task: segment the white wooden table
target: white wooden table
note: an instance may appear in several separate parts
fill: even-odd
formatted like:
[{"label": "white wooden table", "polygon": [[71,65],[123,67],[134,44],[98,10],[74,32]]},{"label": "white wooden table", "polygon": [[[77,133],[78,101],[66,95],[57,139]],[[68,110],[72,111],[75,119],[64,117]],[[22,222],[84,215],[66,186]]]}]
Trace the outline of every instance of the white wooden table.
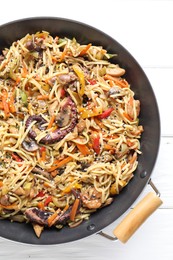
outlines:
[{"label": "white wooden table", "polygon": [[[89,0],[85,1],[79,0],[70,0],[60,1],[56,0],[46,1],[24,1],[16,0],[14,1],[1,1],[1,7],[0,24],[2,24],[16,19],[34,16],[52,16],[69,18],[89,24],[105,32],[114,38],[124,46],[134,56],[146,73],[151,83],[157,99],[159,107],[161,120],[161,142],[159,156],[152,175],[152,179],[159,190],[164,203],[147,221],[128,242],[125,246],[119,242],[111,242],[98,235],[93,235],[75,242],[60,245],[46,246],[34,246],[17,243],[0,238],[0,259],[4,260],[19,259],[79,259],[102,260],[107,259],[111,260],[115,259],[122,260],[126,259],[131,260],[143,259],[154,260],[173,260],[173,254],[173,172],[172,168],[173,154],[173,126],[172,122],[173,116],[173,103],[172,99],[173,93],[173,39],[172,35],[173,17],[173,1],[121,1],[109,0],[105,1]],[[110,235],[115,226],[120,222],[121,218],[103,230]],[[141,198],[151,188],[148,186],[141,195]]]}]

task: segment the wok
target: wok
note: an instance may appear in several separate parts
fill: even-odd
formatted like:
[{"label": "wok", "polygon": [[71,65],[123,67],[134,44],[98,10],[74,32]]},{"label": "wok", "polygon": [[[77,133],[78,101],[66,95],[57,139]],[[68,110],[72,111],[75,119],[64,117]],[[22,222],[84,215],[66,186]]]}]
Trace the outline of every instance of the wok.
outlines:
[{"label": "wok", "polygon": [[80,225],[74,228],[64,227],[61,231],[54,228],[45,230],[39,239],[35,235],[31,225],[29,224],[11,222],[7,220],[0,220],[0,236],[12,240],[25,243],[34,244],[58,244],[77,240],[90,235],[99,231],[116,220],[118,218],[130,207],[140,194],[150,178],[158,153],[160,137],[160,124],[159,113],[156,99],[149,81],[141,67],[128,51],[120,44],[115,40],[103,32],[83,23],[67,19],[52,17],[39,17],[35,18],[31,18],[14,21],[0,26],[0,50],[11,45],[13,42],[29,33],[34,33],[43,30],[48,31],[53,36],[57,35],[61,37],[74,37],[82,44],[91,43],[95,45],[102,45],[110,53],[119,54],[111,60],[114,63],[118,63],[122,67],[126,69],[125,77],[131,85],[132,90],[135,92],[135,97],[140,100],[141,104],[140,123],[144,126],[144,130],[141,141],[141,147],[142,155],[139,156],[139,164],[134,177],[118,196],[116,196],[114,202],[110,205],[97,211],[90,216],[89,220],[85,221]]}]

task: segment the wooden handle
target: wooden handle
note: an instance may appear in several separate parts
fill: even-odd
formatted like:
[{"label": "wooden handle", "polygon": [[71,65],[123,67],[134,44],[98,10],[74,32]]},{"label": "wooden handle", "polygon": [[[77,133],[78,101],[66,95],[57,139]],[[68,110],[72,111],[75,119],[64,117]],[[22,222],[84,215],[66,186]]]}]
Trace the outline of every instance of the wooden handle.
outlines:
[{"label": "wooden handle", "polygon": [[150,192],[136,205],[134,209],[131,210],[131,211],[113,231],[114,234],[121,242],[126,243],[128,240],[134,233],[144,222],[163,202],[162,201],[155,193],[151,192]]}]

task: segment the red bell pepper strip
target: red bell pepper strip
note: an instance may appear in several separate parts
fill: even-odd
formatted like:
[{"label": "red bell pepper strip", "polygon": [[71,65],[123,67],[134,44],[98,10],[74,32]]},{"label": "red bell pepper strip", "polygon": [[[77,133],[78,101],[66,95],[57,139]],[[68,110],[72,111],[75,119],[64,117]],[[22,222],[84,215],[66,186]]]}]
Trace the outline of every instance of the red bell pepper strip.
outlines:
[{"label": "red bell pepper strip", "polygon": [[91,84],[89,85],[94,85],[98,82],[94,79],[88,79],[88,82]]},{"label": "red bell pepper strip", "polygon": [[44,206],[47,206],[50,202],[54,201],[52,199],[52,196],[48,196],[45,201],[44,204]]},{"label": "red bell pepper strip", "polygon": [[93,138],[92,142],[92,146],[95,152],[95,153],[99,154],[100,152],[100,137],[98,134],[97,136]]},{"label": "red bell pepper strip", "polygon": [[45,195],[43,191],[41,191],[35,196],[38,197],[44,197]]},{"label": "red bell pepper strip", "polygon": [[108,117],[109,115],[110,117],[111,112],[115,109],[113,108],[109,108],[102,113],[103,114],[98,115],[99,120],[100,119],[104,119]]},{"label": "red bell pepper strip", "polygon": [[12,154],[12,159],[13,159],[17,162],[22,162],[23,161],[22,158],[20,158],[17,154],[13,153]]}]

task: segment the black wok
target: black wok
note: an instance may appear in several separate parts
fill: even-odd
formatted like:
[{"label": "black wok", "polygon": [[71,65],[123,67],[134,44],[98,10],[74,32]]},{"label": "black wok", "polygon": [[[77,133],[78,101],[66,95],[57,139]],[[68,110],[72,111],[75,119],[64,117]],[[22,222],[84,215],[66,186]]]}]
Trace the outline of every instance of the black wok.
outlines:
[{"label": "black wok", "polygon": [[141,148],[142,154],[139,158],[139,164],[134,177],[130,182],[116,198],[112,204],[99,210],[90,216],[89,220],[85,221],[79,226],[75,228],[64,227],[61,231],[54,228],[45,230],[39,239],[36,237],[31,225],[23,223],[11,223],[7,220],[0,220],[0,236],[16,241],[33,244],[58,244],[76,240],[90,235],[104,228],[110,224],[123,214],[132,204],[138,197],[149,180],[155,163],[158,152],[160,136],[160,123],[157,102],[150,83],[141,67],[128,51],[115,40],[106,34],[92,27],[82,23],[66,19],[44,17],[42,18],[30,18],[16,21],[0,26],[0,50],[11,45],[12,42],[24,36],[28,33],[34,33],[43,30],[50,32],[51,35],[65,36],[70,38],[74,37],[82,44],[92,43],[95,45],[101,45],[107,49],[108,53],[116,53],[119,55],[111,60],[112,62],[120,64],[120,66],[126,69],[126,78],[131,85],[132,90],[135,92],[135,97],[141,101],[141,107],[140,122],[144,127],[145,131],[142,135],[141,144]]}]

